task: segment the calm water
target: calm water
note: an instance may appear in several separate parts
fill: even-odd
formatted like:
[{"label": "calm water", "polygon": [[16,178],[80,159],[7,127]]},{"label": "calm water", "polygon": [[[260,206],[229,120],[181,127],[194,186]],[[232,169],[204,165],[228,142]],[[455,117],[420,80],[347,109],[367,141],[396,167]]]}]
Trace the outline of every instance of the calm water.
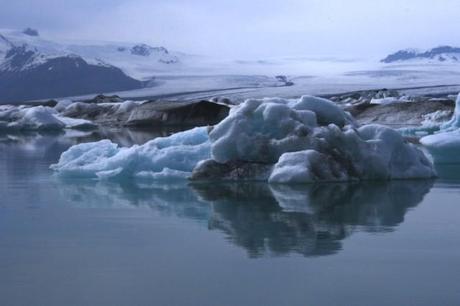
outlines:
[{"label": "calm water", "polygon": [[276,187],[263,184],[157,184],[142,182],[99,182],[83,180],[63,180],[53,176],[48,168],[67,147],[77,142],[109,137],[124,145],[143,142],[153,136],[145,132],[131,131],[122,133],[106,132],[97,134],[49,135],[34,134],[18,137],[0,135],[0,305],[214,305],[364,305],[460,305],[460,179],[460,171],[449,166],[439,170],[444,178],[436,181],[399,181],[390,183],[336,184],[296,187]]}]

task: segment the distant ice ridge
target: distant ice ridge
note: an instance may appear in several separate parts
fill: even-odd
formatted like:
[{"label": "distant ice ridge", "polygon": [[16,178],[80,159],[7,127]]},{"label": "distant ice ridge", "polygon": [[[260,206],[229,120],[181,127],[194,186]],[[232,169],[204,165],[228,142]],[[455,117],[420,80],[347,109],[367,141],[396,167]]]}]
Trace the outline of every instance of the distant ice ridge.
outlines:
[{"label": "distant ice ridge", "polygon": [[[43,106],[29,107],[22,107],[14,107],[3,110],[0,110],[0,131],[11,131],[34,130],[61,130],[66,128],[75,129],[90,129],[95,127],[95,124],[88,120],[65,117],[59,114],[57,110],[52,108]],[[63,107],[62,103],[57,106]]]},{"label": "distant ice ridge", "polygon": [[432,156],[435,163],[460,163],[460,93],[456,100],[455,111],[450,121],[440,125],[439,131],[435,134],[423,137],[420,141],[428,150]]},{"label": "distant ice ridge", "polygon": [[267,99],[251,99],[232,109],[228,117],[213,128],[198,128],[175,134],[169,137],[155,139],[141,146],[134,146],[130,148],[121,148],[107,140],[94,143],[76,145],[63,153],[58,163],[51,167],[59,173],[66,176],[82,176],[102,179],[117,177],[135,177],[155,179],[172,178],[190,178],[196,180],[253,180],[268,181],[272,183],[309,183],[322,181],[377,180],[423,178],[430,178],[436,176],[432,164],[421,151],[411,144],[406,142],[400,134],[389,128],[377,125],[370,125],[358,127],[351,116],[329,100],[309,96],[305,96],[295,101],[275,98]]}]

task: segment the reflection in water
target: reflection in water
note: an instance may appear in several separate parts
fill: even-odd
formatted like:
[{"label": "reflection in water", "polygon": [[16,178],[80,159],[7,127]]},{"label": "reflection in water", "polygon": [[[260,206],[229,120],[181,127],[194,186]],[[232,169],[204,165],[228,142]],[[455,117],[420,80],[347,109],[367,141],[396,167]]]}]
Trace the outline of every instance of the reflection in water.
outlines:
[{"label": "reflection in water", "polygon": [[[33,133],[19,137],[12,135],[0,135],[0,170],[4,178],[0,185],[0,194],[21,197],[22,193],[10,193],[17,186],[28,185],[28,198],[22,200],[34,202],[32,198],[54,199],[65,198],[72,206],[81,207],[112,208],[129,208],[146,207],[165,215],[172,215],[200,222],[211,230],[223,232],[229,241],[247,250],[250,256],[276,256],[294,253],[310,256],[333,254],[342,249],[342,240],[355,231],[380,232],[391,231],[403,221],[407,210],[421,202],[432,186],[433,181],[398,181],[379,183],[339,184],[322,184],[306,186],[277,186],[259,183],[229,184],[195,184],[179,183],[161,184],[133,182],[100,182],[84,180],[66,180],[58,178],[53,182],[61,197],[49,193],[49,189],[41,190],[40,184],[35,184],[33,180],[39,177],[48,181],[51,173],[49,165],[56,162],[61,152],[89,135],[85,132],[67,131],[65,135],[60,135]],[[126,129],[122,134],[115,133],[112,139],[126,145],[144,142],[156,136],[150,132],[145,134]]]},{"label": "reflection in water", "polygon": [[437,173],[442,182],[443,181],[451,181],[459,182],[460,178],[460,164],[436,164],[435,167]]},{"label": "reflection in water", "polygon": [[342,184],[323,184],[299,187],[258,185],[229,185],[220,187],[205,185],[193,187],[203,198],[212,204],[211,228],[220,229],[227,233],[231,241],[247,249],[251,256],[259,256],[267,253],[278,255],[295,252],[308,256],[333,254],[341,249],[341,241],[355,230],[376,231],[389,231],[403,221],[408,208],[416,206],[431,189],[432,181],[404,181],[380,183]]},{"label": "reflection in water", "polygon": [[[122,146],[131,146],[135,144],[143,144],[150,140],[159,137],[165,137],[184,130],[184,128],[174,127],[130,128],[102,127],[98,129],[87,131],[72,130],[56,131],[22,131],[18,133],[5,132],[0,130],[0,146],[6,146],[22,145],[27,144],[31,146],[38,144],[34,149],[41,150],[49,149],[49,144],[55,142],[64,143],[70,146],[78,143],[98,141],[102,139],[108,139]],[[57,151],[59,154],[63,151]]]},{"label": "reflection in water", "polygon": [[273,186],[257,183],[231,184],[150,184],[102,182],[92,182],[75,180],[67,181],[59,179],[61,193],[74,205],[85,207],[148,207],[163,214],[172,215],[195,220],[208,225],[209,229],[223,232],[229,241],[246,249],[250,257],[269,256],[278,256],[296,253],[306,256],[315,256],[333,254],[341,250],[342,240],[355,231],[380,232],[391,231],[402,222],[408,209],[417,205],[429,191],[434,182],[425,180],[351,184],[325,184],[293,187],[289,186]]}]

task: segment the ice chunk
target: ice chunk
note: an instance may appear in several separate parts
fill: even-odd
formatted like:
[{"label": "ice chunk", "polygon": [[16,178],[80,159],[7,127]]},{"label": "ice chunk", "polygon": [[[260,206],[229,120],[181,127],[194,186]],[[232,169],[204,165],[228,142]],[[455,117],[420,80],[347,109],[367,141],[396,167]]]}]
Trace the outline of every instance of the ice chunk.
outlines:
[{"label": "ice chunk", "polygon": [[319,125],[323,125],[334,124],[341,127],[348,124],[354,124],[353,118],[335,103],[329,100],[312,96],[304,96],[296,103],[291,107],[295,110],[305,110],[314,112],[316,116]]},{"label": "ice chunk", "polygon": [[341,131],[335,126],[331,126],[327,129],[322,130],[321,137],[324,141],[316,149],[282,154],[275,166],[268,181],[275,183],[308,183],[322,181],[369,180],[405,179],[416,178],[430,178],[435,176],[435,172],[430,162],[423,153],[411,144],[406,143],[402,137],[395,131],[387,127],[376,125],[368,125],[360,128],[356,131],[352,129]]},{"label": "ice chunk", "polygon": [[55,112],[53,109],[46,107],[42,106],[38,106],[20,110],[20,114],[17,114],[21,117],[18,121],[14,122],[9,125],[12,128],[24,129],[29,130],[54,130],[63,129],[66,125],[54,116]]},{"label": "ice chunk", "polygon": [[384,98],[372,98],[370,102],[370,104],[382,105],[386,105],[395,103],[399,103],[400,102],[399,98],[395,97],[386,97]]},{"label": "ice chunk", "polygon": [[460,93],[459,93],[456,100],[455,109],[454,114],[450,121],[449,121],[441,126],[441,130],[447,131],[451,130],[458,129],[460,128]]},{"label": "ice chunk", "polygon": [[308,148],[308,135],[316,125],[316,116],[313,112],[306,110],[297,111],[288,106],[287,103],[280,103],[279,99],[273,100],[249,100],[232,110],[229,116],[220,123],[211,131],[209,136],[212,143],[212,158],[218,162],[223,163],[233,160],[243,160],[247,161],[273,163],[276,162],[283,153],[302,150]]},{"label": "ice chunk", "polygon": [[117,113],[128,113],[134,109],[134,108],[138,106],[138,105],[139,104],[134,101],[129,100],[123,102],[118,105]]},{"label": "ice chunk", "polygon": [[422,151],[412,144],[408,143],[399,133],[390,128],[378,125],[365,125],[358,129],[359,134],[366,142],[369,147],[365,148],[361,147],[361,155],[364,160],[363,166],[368,175],[365,176],[366,179],[385,178],[390,179],[403,179],[426,178],[434,177],[436,174],[431,161],[426,157]]},{"label": "ice chunk", "polygon": [[57,112],[61,112],[63,111],[69,106],[73,103],[73,101],[69,99],[62,99],[64,100],[59,100],[57,104],[54,107],[54,108]]},{"label": "ice chunk", "polygon": [[284,153],[276,164],[269,178],[269,182],[274,183],[308,183],[318,181],[338,181],[347,180],[348,178],[345,172],[340,169],[340,165],[325,155],[313,150],[308,150],[296,152]]},{"label": "ice chunk", "polygon": [[439,132],[433,135],[426,136],[420,139],[421,144],[423,144],[431,155],[435,163],[460,163],[460,93],[457,97],[454,114],[451,119],[451,120],[441,125]]},{"label": "ice chunk", "polygon": [[34,107],[16,107],[0,112],[0,121],[3,121],[0,128],[4,130],[16,131],[25,130],[61,130],[65,128],[74,129],[89,129],[94,128],[97,126],[90,121],[82,119],[76,119],[63,116],[57,113],[56,109],[43,106],[38,106]]},{"label": "ice chunk", "polygon": [[439,134],[430,135],[422,138],[420,141],[428,150],[432,156],[434,162],[439,164],[446,163],[460,163],[460,129],[455,131],[438,133]]},{"label": "ice chunk", "polygon": [[65,126],[65,128],[71,129],[86,130],[93,129],[97,127],[98,126],[94,123],[88,120],[82,119],[72,118],[59,115],[54,115],[55,118],[62,122]]},{"label": "ice chunk", "polygon": [[183,178],[188,176],[199,161],[210,158],[210,145],[206,128],[196,128],[191,130],[178,133],[168,137],[155,139],[140,146],[136,145],[129,148],[122,148],[108,140],[103,140],[98,142],[75,145],[61,155],[59,162],[50,167],[61,174],[67,176],[87,177],[103,179],[118,177],[161,178]]}]

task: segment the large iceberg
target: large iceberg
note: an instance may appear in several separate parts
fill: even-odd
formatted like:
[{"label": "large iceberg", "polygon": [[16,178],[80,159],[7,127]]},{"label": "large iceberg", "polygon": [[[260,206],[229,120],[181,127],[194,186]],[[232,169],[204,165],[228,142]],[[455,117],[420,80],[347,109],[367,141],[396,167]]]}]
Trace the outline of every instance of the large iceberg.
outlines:
[{"label": "large iceberg", "polygon": [[122,148],[106,140],[95,143],[77,145],[63,153],[58,163],[51,167],[63,175],[87,176],[96,178],[119,177],[167,178],[176,177],[200,180],[259,180],[274,183],[308,183],[321,181],[376,180],[421,178],[428,178],[436,176],[432,164],[419,149],[404,140],[400,134],[389,128],[377,125],[369,125],[358,127],[351,116],[331,101],[310,96],[305,96],[296,101],[281,99],[251,99],[232,109],[228,117],[212,128],[197,128],[168,137],[155,139],[141,146]]},{"label": "large iceberg", "polygon": [[424,145],[432,156],[435,163],[460,163],[460,94],[459,94],[456,101],[455,111],[450,121],[440,125],[440,130],[436,133],[432,135],[426,136],[420,139],[421,144]]}]

